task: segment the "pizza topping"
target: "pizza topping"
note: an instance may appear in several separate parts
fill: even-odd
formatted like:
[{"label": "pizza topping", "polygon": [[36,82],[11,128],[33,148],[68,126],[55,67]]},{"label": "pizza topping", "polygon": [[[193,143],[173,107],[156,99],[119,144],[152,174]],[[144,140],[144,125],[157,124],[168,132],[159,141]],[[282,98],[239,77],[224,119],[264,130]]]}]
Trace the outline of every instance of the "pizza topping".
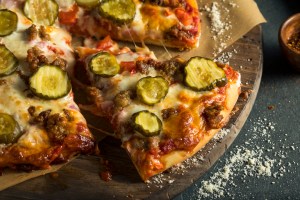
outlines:
[{"label": "pizza topping", "polygon": [[30,106],[28,109],[28,114],[29,112],[30,116],[34,116],[36,110],[35,106]]},{"label": "pizza topping", "polygon": [[35,40],[38,36],[38,31],[35,24],[33,24],[27,29],[28,33],[28,40],[31,41]]},{"label": "pizza topping", "polygon": [[176,39],[181,41],[185,41],[185,42],[189,41],[193,38],[193,34],[192,34],[186,30],[183,29],[184,27],[180,25],[175,25],[170,28],[170,29],[165,32],[164,37],[164,38],[168,40],[172,40]]},{"label": "pizza topping", "polygon": [[132,115],[132,125],[135,131],[139,132],[141,134],[146,137],[150,137],[159,135],[161,131],[162,126],[162,122],[161,121],[155,114],[145,110],[136,113]]},{"label": "pizza topping", "polygon": [[44,54],[44,52],[36,46],[35,46],[27,50],[27,56],[26,60],[29,64],[30,68],[32,72],[36,71],[39,66],[44,65],[49,65],[49,64],[57,66],[64,70],[66,70],[67,65],[67,61],[62,58],[58,56],[51,62],[48,59]]},{"label": "pizza topping", "polygon": [[0,11],[0,36],[4,36],[9,35],[17,29],[18,17],[15,13],[9,10],[5,9],[1,10]]},{"label": "pizza topping", "polygon": [[77,4],[78,5],[85,8],[95,8],[98,4],[99,6],[100,1],[98,0],[75,0]]},{"label": "pizza topping", "polygon": [[173,59],[163,62],[163,63],[158,69],[161,75],[166,78],[166,79],[172,83],[173,82],[174,82],[176,72],[181,69],[182,66],[183,68],[183,61],[179,58],[173,58]]},{"label": "pizza topping", "polygon": [[59,7],[57,3],[53,0],[27,0],[24,5],[24,6],[23,10],[25,15],[35,23],[40,25],[44,25],[48,26],[54,24],[55,21],[58,15],[58,11]]},{"label": "pizza topping", "polygon": [[1,80],[0,78],[0,86],[7,84],[7,80],[3,79],[5,80]]},{"label": "pizza topping", "polygon": [[45,127],[47,131],[47,133],[51,141],[55,143],[61,143],[64,139],[69,133],[67,125],[69,120],[65,116],[61,115],[58,113],[51,115],[47,119]]},{"label": "pizza topping", "polygon": [[179,8],[175,9],[175,14],[178,19],[184,26],[188,26],[192,24],[193,22],[193,16],[182,8]]},{"label": "pizza topping", "polygon": [[122,91],[115,96],[114,101],[115,108],[120,110],[125,107],[129,105],[131,102],[131,100],[132,92],[129,90],[125,91]]},{"label": "pizza topping", "polygon": [[162,6],[175,7],[179,7],[181,3],[182,5],[183,3],[183,1],[179,0],[148,0],[150,3],[155,5]]},{"label": "pizza topping", "polygon": [[13,117],[13,116],[10,115],[5,113],[0,113],[0,144],[2,143],[6,144],[14,142],[18,137],[21,132],[18,124]]},{"label": "pizza topping", "polygon": [[50,38],[49,34],[48,34],[46,29],[45,26],[40,26],[39,30],[35,24],[33,24],[27,29],[28,35],[28,40],[31,41],[32,41],[38,38],[39,37],[43,40],[50,40]]},{"label": "pizza topping", "polygon": [[46,56],[43,55],[44,52],[37,47],[35,46],[29,49],[28,48],[26,60],[29,64],[31,70],[34,71],[38,68],[38,66],[45,64],[49,64],[49,62]]},{"label": "pizza topping", "polygon": [[51,109],[47,110],[46,110],[39,113],[38,115],[34,117],[33,122],[36,123],[40,123],[44,124],[47,120],[51,113]]},{"label": "pizza topping", "polygon": [[216,87],[216,86],[221,87],[225,86],[227,84],[227,80],[226,75],[223,69],[219,67],[216,63],[211,60],[199,57],[192,57],[187,63],[184,69],[185,75],[185,83],[186,85],[194,90],[199,91],[211,90]]},{"label": "pizza topping", "polygon": [[169,87],[169,83],[162,77],[161,76],[153,77],[148,76],[143,78],[138,81],[136,88],[137,95],[142,102],[149,105],[152,105],[159,102],[165,97],[168,92]]},{"label": "pizza topping", "polygon": [[48,99],[57,99],[62,97],[66,95],[70,92],[71,88],[71,86],[70,81],[66,72],[59,67],[58,66],[50,65],[45,65],[38,68],[38,69],[30,78],[29,82],[31,91],[37,96],[41,98]]},{"label": "pizza topping", "polygon": [[72,117],[72,112],[71,111],[67,109],[63,109],[64,114],[68,121],[73,121],[74,119],[73,115]]},{"label": "pizza topping", "polygon": [[85,90],[85,92],[87,96],[88,101],[93,104],[97,106],[98,107],[100,107],[100,105],[103,99],[101,93],[101,91],[96,87],[87,87]]},{"label": "pizza topping", "polygon": [[90,59],[89,64],[90,69],[94,74],[99,75],[105,77],[110,77],[115,75],[119,73],[120,67],[116,59],[116,57],[111,54],[107,52],[99,52]]},{"label": "pizza topping", "polygon": [[99,13],[104,17],[114,21],[121,24],[130,22],[134,19],[136,10],[135,3],[131,0],[106,0],[102,1],[99,7]]},{"label": "pizza topping", "polygon": [[60,11],[59,14],[59,21],[61,24],[68,25],[72,25],[76,23],[77,21],[77,16],[79,11],[79,7],[75,4],[73,4],[73,6],[69,9],[66,11]]},{"label": "pizza topping", "polygon": [[52,61],[51,65],[54,65],[59,67],[64,70],[66,70],[67,66],[67,61],[59,57],[58,57],[53,61]]},{"label": "pizza topping", "polygon": [[220,114],[223,109],[224,111],[224,107],[221,105],[216,104],[214,105],[209,106],[204,109],[204,117],[207,123],[210,128],[216,129],[221,127],[221,123],[223,119],[223,115]]},{"label": "pizza topping", "polygon": [[151,67],[157,70],[161,76],[162,76],[169,81],[172,82],[174,81],[174,76],[178,69],[180,69],[183,65],[183,60],[177,57],[174,58],[163,62],[159,62],[153,59],[139,60],[136,63],[136,70],[141,73],[144,74],[148,74]]},{"label": "pizza topping", "polygon": [[154,66],[157,62],[155,60],[151,59],[146,59],[148,60],[140,60],[136,62],[136,70],[139,72],[143,74],[148,74],[149,72],[149,68]]},{"label": "pizza topping", "polygon": [[43,26],[40,26],[39,33],[40,38],[43,40],[50,40],[50,38],[49,34],[48,34],[46,29],[45,26],[41,25]]},{"label": "pizza topping", "polygon": [[13,73],[17,68],[19,63],[18,60],[12,52],[5,47],[5,45],[1,45],[0,43],[0,77],[3,76],[9,75]]},{"label": "pizza topping", "polygon": [[162,112],[162,116],[164,120],[165,120],[172,116],[173,115],[177,115],[178,113],[178,109],[172,108],[166,108],[168,109],[163,109]]}]

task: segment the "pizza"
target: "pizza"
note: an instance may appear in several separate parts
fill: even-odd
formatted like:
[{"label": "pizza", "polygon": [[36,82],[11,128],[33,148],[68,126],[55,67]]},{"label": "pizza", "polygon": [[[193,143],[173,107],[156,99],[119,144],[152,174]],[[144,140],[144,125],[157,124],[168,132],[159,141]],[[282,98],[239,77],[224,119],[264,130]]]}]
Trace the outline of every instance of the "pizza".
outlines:
[{"label": "pizza", "polygon": [[226,124],[230,117],[230,113],[238,98],[240,91],[240,75],[229,66],[216,63],[206,58],[194,57],[186,61],[178,57],[164,61],[159,61],[148,51],[142,50],[134,52],[127,48],[120,48],[107,38],[97,43],[96,48],[82,47],[77,47],[80,64],[76,67],[81,69],[80,78],[85,74],[88,85],[86,89],[87,96],[92,104],[80,106],[96,115],[107,117],[113,126],[114,131],[112,135],[122,141],[122,146],[128,153],[143,180],[147,180],[151,177],[190,157],[198,151]]},{"label": "pizza", "polygon": [[[145,43],[184,49],[197,47],[200,35],[200,22],[197,3],[192,0],[165,0],[161,1],[145,0],[104,0],[100,2],[92,0],[61,1],[47,0],[2,0],[0,6],[0,61],[0,90],[1,94],[0,103],[0,168],[43,169],[55,163],[66,161],[76,154],[92,152],[94,148],[94,139],[79,108],[89,111],[96,116],[105,116],[114,128],[110,135],[120,140],[141,177],[145,181],[190,157],[202,148],[227,122],[240,93],[240,74],[231,67],[198,56],[185,60],[179,56],[159,62],[154,53],[145,46],[137,47],[133,50],[126,46],[121,47],[112,39]],[[73,100],[72,85],[78,87],[90,103],[78,106]]]},{"label": "pizza", "polygon": [[60,9],[58,17],[60,24],[65,26],[73,34],[85,36],[94,36],[98,38],[102,38],[109,35],[114,39],[125,41],[131,41],[157,45],[162,46],[173,47],[181,49],[190,49],[198,46],[200,34],[200,21],[198,8],[196,0],[108,0],[101,1],[100,6],[97,0],[88,1],[82,0],[76,0],[76,2],[72,2],[68,4],[63,1],[60,4]]},{"label": "pizza", "polygon": [[67,72],[68,68],[73,66],[75,62],[73,51],[70,46],[71,38],[70,34],[58,28],[35,25],[20,12],[17,1],[3,1],[7,9],[0,10],[0,17],[1,23],[0,33],[1,37],[0,52],[0,92],[1,96],[0,101],[0,169],[7,168],[27,170],[42,169],[50,168],[52,164],[66,162],[74,156],[80,153],[91,153],[94,149],[94,138],[89,130],[85,119],[73,99],[73,94],[71,88],[71,82]]}]

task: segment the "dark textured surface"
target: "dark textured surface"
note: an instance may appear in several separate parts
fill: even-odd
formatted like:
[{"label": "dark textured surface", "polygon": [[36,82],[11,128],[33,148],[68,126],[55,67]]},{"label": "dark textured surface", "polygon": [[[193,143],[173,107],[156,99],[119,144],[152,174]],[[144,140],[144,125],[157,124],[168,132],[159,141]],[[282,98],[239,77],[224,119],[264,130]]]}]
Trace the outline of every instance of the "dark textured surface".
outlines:
[{"label": "dark textured surface", "polygon": [[[277,37],[278,31],[281,23],[291,15],[300,11],[300,2],[296,0],[257,0],[258,6],[269,23],[263,25],[264,63],[264,68],[262,80],[256,102],[248,119],[238,137],[224,156],[215,165],[211,170],[200,179],[192,186],[180,195],[175,198],[176,200],[185,199],[198,199],[197,191],[201,185],[201,181],[207,180],[223,166],[226,159],[230,158],[230,152],[235,150],[236,146],[241,146],[247,141],[251,140],[252,135],[251,131],[258,118],[265,118],[270,122],[275,124],[275,130],[270,137],[275,150],[264,153],[272,157],[275,153],[284,149],[287,155],[282,165],[286,167],[286,171],[281,178],[267,177],[259,177],[261,178],[247,176],[244,179],[242,175],[237,175],[234,180],[236,187],[228,185],[224,188],[236,199],[300,199],[300,155],[299,151],[300,141],[300,74],[292,70],[281,54]],[[258,141],[257,146],[270,145],[263,141]],[[272,110],[267,109],[269,105],[274,105],[276,109]],[[226,195],[221,199],[232,199],[232,197]],[[293,145],[296,149],[288,148]],[[288,162],[295,163],[289,166]]]}]

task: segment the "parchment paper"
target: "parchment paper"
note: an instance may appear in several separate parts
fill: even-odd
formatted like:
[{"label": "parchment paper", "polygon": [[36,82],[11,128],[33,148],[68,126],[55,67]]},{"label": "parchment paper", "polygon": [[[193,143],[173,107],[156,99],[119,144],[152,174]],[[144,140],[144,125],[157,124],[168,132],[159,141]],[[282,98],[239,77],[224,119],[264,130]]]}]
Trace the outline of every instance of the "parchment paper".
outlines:
[{"label": "parchment paper", "polygon": [[[174,56],[179,55],[187,59],[193,56],[201,56],[209,58],[214,58],[222,51],[232,44],[258,24],[266,22],[259,10],[256,4],[253,0],[198,0],[199,9],[201,12],[201,37],[199,47],[193,50],[180,52],[180,51],[172,49],[166,49],[161,47],[149,46],[150,50],[154,51],[158,59],[167,59]],[[38,170],[30,173],[22,172],[17,172],[9,170],[6,170],[0,178],[0,191],[7,188],[32,178],[56,171],[65,165],[57,165],[47,170]],[[217,17],[219,12],[223,24],[223,29],[217,29],[223,31],[214,31],[214,26],[212,26],[212,17]],[[219,11],[213,15],[211,11],[214,3],[214,8]]]}]

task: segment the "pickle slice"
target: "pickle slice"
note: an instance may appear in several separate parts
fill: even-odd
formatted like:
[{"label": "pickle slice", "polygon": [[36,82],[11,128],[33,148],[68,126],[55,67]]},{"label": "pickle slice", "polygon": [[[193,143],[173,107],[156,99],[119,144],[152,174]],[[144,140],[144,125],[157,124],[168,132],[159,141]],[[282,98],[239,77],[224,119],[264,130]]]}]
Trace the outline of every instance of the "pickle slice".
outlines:
[{"label": "pickle slice", "polygon": [[217,86],[220,87],[224,86],[227,84],[227,80],[226,75],[223,69],[219,67],[216,63],[211,60],[199,57],[192,57],[187,63],[184,69],[185,75],[185,84],[192,89],[198,91],[202,91],[211,90]]},{"label": "pickle slice", "polygon": [[162,122],[154,113],[144,110],[133,114],[131,119],[134,130],[142,134],[143,136],[148,137],[156,136],[160,134],[162,127]]},{"label": "pickle slice", "polygon": [[59,9],[58,11],[59,7],[58,4],[53,0],[27,0],[24,5],[23,11],[26,16],[33,21],[33,23],[40,25],[50,26],[50,25],[54,24],[55,21],[58,15]]},{"label": "pickle slice", "polygon": [[11,51],[6,48],[5,45],[1,45],[0,43],[0,77],[12,74],[17,68],[18,66],[18,60]]},{"label": "pickle slice", "polygon": [[1,11],[0,9],[0,36],[4,36],[9,35],[17,29],[18,18],[17,14],[11,11],[6,9],[2,9]]},{"label": "pickle slice", "polygon": [[132,1],[134,0],[105,0],[101,2],[99,8],[100,15],[101,15],[104,17],[114,21],[117,23],[124,24],[122,23],[127,23],[131,22],[134,18],[136,10],[136,7],[134,2]]},{"label": "pickle slice", "polygon": [[150,105],[152,105],[159,102],[165,97],[168,92],[169,85],[167,81],[162,77],[161,76],[153,77],[148,76],[143,78],[138,81],[136,89],[139,99],[144,103]]},{"label": "pickle slice", "polygon": [[44,99],[57,99],[67,95],[70,91],[71,89],[71,84],[68,76],[66,72],[59,67],[58,66],[50,65],[43,65],[45,66],[42,66],[30,77],[29,82],[31,91],[37,96]]},{"label": "pickle slice", "polygon": [[111,54],[107,52],[102,52],[98,53],[92,57],[89,63],[89,66],[92,72],[95,74],[105,77],[110,77],[115,75],[119,73],[120,69],[120,67],[115,57]]},{"label": "pickle slice", "polygon": [[77,4],[78,5],[85,8],[90,8],[88,9],[93,8],[94,8],[99,5],[100,1],[101,0],[75,0]]},{"label": "pickle slice", "polygon": [[15,141],[19,136],[21,132],[17,122],[15,120],[11,115],[4,113],[0,113],[0,144],[2,143],[6,144],[15,142]]}]

